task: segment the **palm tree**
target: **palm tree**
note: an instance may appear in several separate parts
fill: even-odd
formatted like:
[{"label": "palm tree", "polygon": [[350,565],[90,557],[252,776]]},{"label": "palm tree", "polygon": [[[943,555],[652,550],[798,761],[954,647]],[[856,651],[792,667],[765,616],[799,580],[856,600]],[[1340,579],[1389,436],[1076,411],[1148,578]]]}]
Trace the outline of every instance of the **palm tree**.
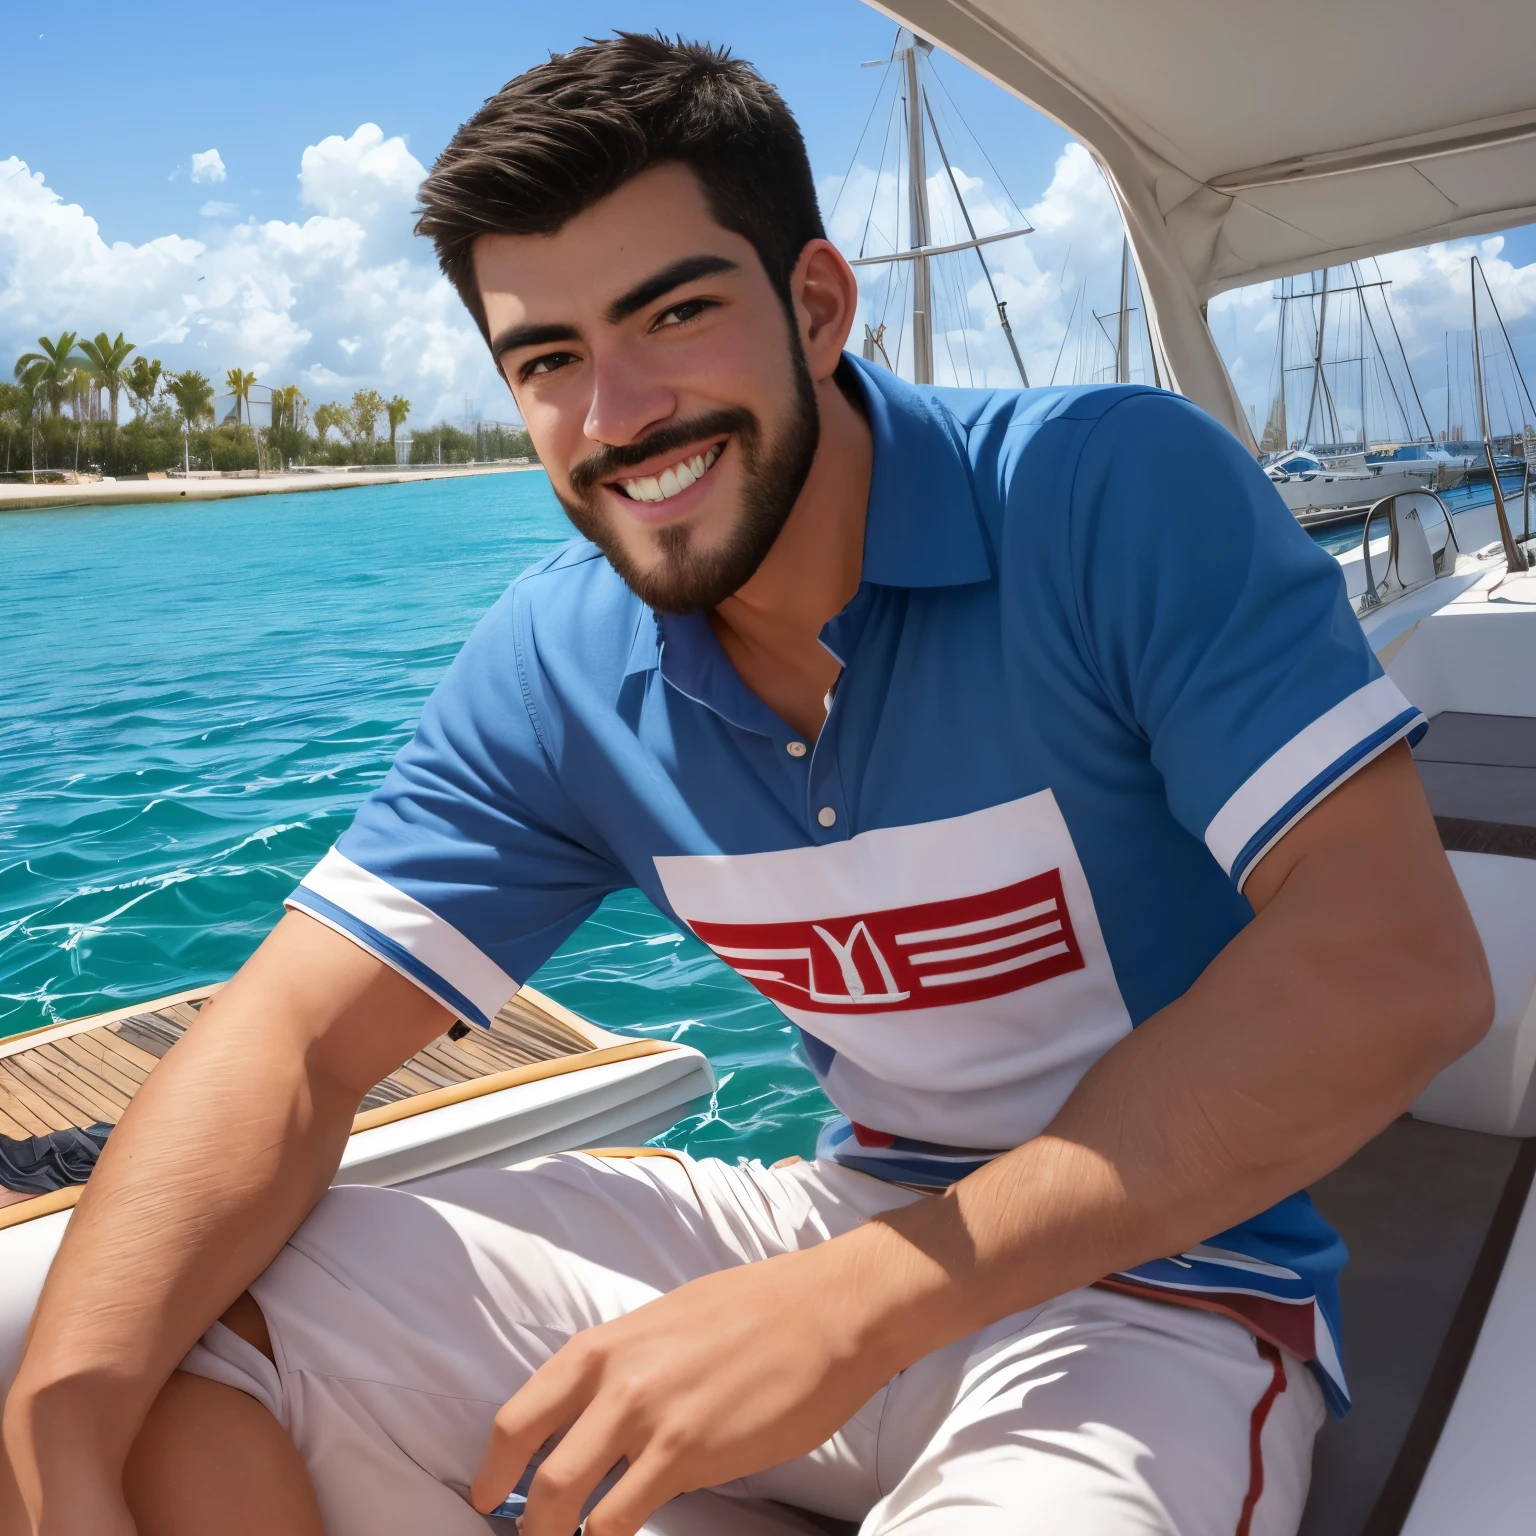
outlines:
[{"label": "palm tree", "polygon": [[96,384],[107,390],[110,398],[110,421],[117,426],[119,394],[125,383],[125,370],[128,356],[137,349],[134,344],[126,343],[121,331],[113,341],[103,331],[93,340],[80,342],[80,350],[87,360]]},{"label": "palm tree", "polygon": [[385,408],[389,424],[389,439],[392,456],[394,452],[397,430],[408,418],[412,402],[397,394],[386,403]]},{"label": "palm tree", "polygon": [[[184,419],[184,431],[188,438],[193,424],[211,416],[215,392],[212,382],[200,372],[189,370],[168,376],[167,389],[179,407]],[[210,469],[212,464],[210,443]],[[184,448],[184,457],[189,451]]]},{"label": "palm tree", "polygon": [[257,383],[256,374],[236,368],[227,371],[226,376],[227,387],[234,396],[237,429],[242,419],[242,405],[248,414],[250,390]]},{"label": "palm tree", "polygon": [[77,333],[64,331],[55,341],[41,336],[37,340],[41,351],[23,354],[16,362],[13,376],[29,392],[41,395],[48,403],[51,415],[58,418],[65,396],[72,388],[75,373],[83,359],[76,351]]}]

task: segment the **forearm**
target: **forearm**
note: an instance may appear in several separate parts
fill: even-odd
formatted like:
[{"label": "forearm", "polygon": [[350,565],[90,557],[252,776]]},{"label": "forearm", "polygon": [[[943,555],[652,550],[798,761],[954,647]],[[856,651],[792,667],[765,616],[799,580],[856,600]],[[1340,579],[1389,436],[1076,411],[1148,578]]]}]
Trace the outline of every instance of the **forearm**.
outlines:
[{"label": "forearm", "polygon": [[348,965],[377,966],[349,943],[307,924],[264,950],[215,998],[146,1082],[113,1134],[71,1220],[37,1309],[28,1348],[7,1405],[6,1432],[25,1485],[24,1462],[43,1477],[52,1460],[119,1467],[153,1398],[189,1346],[262,1270],[331,1182],[366,1081],[326,1059],[324,1024],[349,994]]}]

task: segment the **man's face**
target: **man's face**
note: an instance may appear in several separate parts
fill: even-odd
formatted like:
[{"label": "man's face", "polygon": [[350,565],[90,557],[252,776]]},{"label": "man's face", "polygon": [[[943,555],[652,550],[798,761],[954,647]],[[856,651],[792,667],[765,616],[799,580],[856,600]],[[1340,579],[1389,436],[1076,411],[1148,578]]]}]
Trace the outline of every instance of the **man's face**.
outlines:
[{"label": "man's face", "polygon": [[715,223],[694,173],[677,164],[644,172],[549,236],[483,235],[475,245],[475,270],[495,353],[556,493],[579,531],[599,545],[632,589],[652,606],[671,613],[713,608],[748,580],[772,546],[807,477],[818,441],[818,407],[799,339],[750,242]]}]

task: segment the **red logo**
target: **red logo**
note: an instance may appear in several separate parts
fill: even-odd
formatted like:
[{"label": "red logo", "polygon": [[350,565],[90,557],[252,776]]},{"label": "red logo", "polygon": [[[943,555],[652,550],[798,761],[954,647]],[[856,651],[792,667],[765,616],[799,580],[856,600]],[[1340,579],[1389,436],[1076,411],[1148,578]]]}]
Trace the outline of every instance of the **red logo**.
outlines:
[{"label": "red logo", "polygon": [[800,1011],[842,1013],[920,1009],[981,1000],[1010,993],[1084,967],[1057,869],[1004,888],[960,898],[832,919],[756,924],[693,921],[691,927],[717,954],[770,999]]}]

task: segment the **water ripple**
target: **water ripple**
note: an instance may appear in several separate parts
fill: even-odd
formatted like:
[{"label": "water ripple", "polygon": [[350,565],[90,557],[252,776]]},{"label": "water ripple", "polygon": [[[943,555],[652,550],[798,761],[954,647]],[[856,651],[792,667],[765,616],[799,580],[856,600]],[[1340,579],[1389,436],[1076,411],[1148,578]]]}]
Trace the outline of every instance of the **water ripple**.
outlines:
[{"label": "water ripple", "polygon": [[[276,920],[284,896],[345,827],[357,803],[382,777],[431,688],[473,623],[516,572],[567,537],[564,522],[540,474],[178,506],[0,515],[0,609],[9,619],[0,686],[0,1035],[221,979],[239,966]],[[828,1110],[779,1012],[633,892],[608,901],[533,979],[597,1023],[688,1043],[708,1051],[722,1079],[713,1100],[662,1139],[725,1156],[807,1153]]]}]

